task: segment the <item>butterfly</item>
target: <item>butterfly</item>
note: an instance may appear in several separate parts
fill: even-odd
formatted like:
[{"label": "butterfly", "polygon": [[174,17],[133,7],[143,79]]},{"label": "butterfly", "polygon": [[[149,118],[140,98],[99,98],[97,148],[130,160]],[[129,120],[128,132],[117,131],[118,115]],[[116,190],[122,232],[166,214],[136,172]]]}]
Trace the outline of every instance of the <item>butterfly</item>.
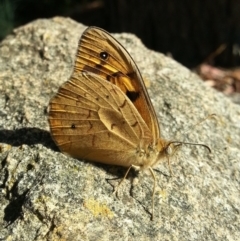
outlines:
[{"label": "butterfly", "polygon": [[165,140],[161,136],[158,120],[144,83],[143,79],[137,66],[130,55],[120,43],[106,31],[97,27],[88,27],[84,32],[79,42],[73,72],[69,80],[60,87],[57,94],[52,98],[49,104],[49,118],[50,130],[52,138],[61,151],[75,158],[88,160],[107,164],[123,166],[128,168],[124,177],[120,183],[123,181],[132,167],[136,167],[141,170],[145,169],[149,169],[154,180],[152,199],[152,216],[154,208],[154,197],[156,182],[156,178],[153,170],[153,166],[160,162],[164,157],[168,157],[173,153],[181,146],[182,142]]}]

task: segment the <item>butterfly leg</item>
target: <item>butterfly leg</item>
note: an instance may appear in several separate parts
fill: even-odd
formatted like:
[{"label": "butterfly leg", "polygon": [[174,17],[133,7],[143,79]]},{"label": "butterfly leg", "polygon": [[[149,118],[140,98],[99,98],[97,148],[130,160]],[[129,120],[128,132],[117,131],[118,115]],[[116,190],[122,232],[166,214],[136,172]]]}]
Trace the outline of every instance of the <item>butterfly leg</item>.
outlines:
[{"label": "butterfly leg", "polygon": [[153,220],[154,214],[154,200],[156,185],[156,177],[154,172],[152,168],[150,167],[149,169],[154,180],[154,182],[152,194],[152,215],[151,220]]},{"label": "butterfly leg", "polygon": [[172,170],[171,165],[170,159],[171,158],[167,157],[168,165],[171,175],[172,176],[174,176],[174,174]]},{"label": "butterfly leg", "polygon": [[124,176],[118,185],[113,193],[114,195],[118,196],[117,193],[118,195],[118,191],[120,186],[123,182],[127,176],[130,170],[133,166],[132,164],[127,170]]}]

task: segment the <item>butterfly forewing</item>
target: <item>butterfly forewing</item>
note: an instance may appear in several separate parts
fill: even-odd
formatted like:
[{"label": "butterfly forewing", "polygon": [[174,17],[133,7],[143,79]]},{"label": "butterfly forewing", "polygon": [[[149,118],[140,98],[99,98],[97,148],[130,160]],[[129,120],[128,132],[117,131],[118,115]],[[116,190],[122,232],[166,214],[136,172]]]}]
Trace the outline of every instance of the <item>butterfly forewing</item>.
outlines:
[{"label": "butterfly forewing", "polygon": [[85,31],[80,39],[74,69],[74,74],[83,71],[94,73],[100,76],[104,79],[118,86],[134,105],[151,131],[155,141],[159,138],[160,132],[156,115],[150,100],[140,73],[136,65],[129,54],[120,43],[111,36],[108,32],[96,27],[88,27]]}]

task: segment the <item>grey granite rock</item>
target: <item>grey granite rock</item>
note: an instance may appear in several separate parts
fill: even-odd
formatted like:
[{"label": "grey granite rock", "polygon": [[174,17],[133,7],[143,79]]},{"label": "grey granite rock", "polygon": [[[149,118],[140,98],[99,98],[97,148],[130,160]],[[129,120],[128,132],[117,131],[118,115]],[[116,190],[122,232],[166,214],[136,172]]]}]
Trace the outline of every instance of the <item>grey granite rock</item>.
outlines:
[{"label": "grey granite rock", "polygon": [[[0,222],[0,240],[139,240],[218,240],[239,240],[240,232],[240,107],[234,104],[220,93],[208,87],[194,74],[170,58],[145,48],[139,39],[130,34],[118,34],[114,35],[130,52],[147,81],[150,95],[159,119],[163,138],[205,144],[211,148],[211,154],[204,148],[184,145],[176,157],[170,159],[174,176],[169,175],[168,162],[164,161],[157,166],[157,192],[155,198],[155,216],[153,221],[150,220],[151,204],[151,195],[153,180],[147,171],[136,175],[133,171],[120,188],[119,199],[112,195],[113,189],[125,173],[125,168],[97,164],[71,158],[60,153],[51,139],[47,119],[47,110],[48,102],[63,82],[67,81],[71,73],[78,41],[85,27],[68,18],[58,18],[38,20],[17,29],[0,44],[0,156],[1,162],[0,171],[1,203]],[[207,116],[214,113],[216,117],[194,126]]]}]

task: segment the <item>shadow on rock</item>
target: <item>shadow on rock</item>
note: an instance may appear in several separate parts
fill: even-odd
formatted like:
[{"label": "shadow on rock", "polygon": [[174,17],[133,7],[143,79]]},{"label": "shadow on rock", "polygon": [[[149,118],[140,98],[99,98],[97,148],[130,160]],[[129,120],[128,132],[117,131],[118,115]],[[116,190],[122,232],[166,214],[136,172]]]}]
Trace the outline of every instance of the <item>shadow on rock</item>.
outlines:
[{"label": "shadow on rock", "polygon": [[19,146],[25,144],[27,145],[42,144],[47,147],[50,148],[55,151],[59,151],[58,148],[53,141],[49,132],[38,128],[20,128],[22,129],[10,130],[0,130],[0,142],[2,143],[6,143],[12,146]]}]

